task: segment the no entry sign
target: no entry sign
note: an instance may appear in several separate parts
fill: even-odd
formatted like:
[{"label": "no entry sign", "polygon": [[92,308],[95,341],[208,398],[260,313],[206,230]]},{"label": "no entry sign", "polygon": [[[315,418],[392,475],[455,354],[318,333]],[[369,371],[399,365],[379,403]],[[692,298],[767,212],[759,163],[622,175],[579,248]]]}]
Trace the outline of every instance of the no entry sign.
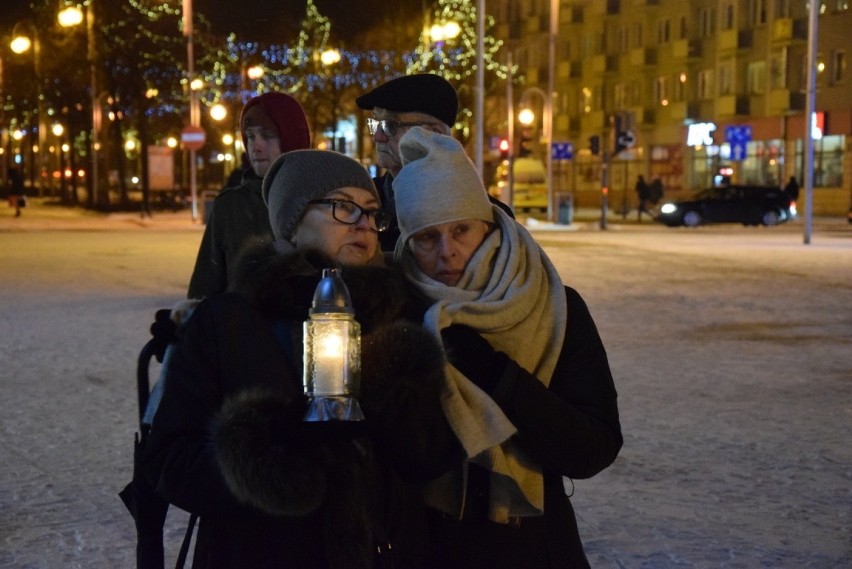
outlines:
[{"label": "no entry sign", "polygon": [[204,130],[198,126],[189,125],[184,128],[181,133],[181,140],[185,148],[189,150],[196,151],[202,148],[206,141],[206,135]]}]

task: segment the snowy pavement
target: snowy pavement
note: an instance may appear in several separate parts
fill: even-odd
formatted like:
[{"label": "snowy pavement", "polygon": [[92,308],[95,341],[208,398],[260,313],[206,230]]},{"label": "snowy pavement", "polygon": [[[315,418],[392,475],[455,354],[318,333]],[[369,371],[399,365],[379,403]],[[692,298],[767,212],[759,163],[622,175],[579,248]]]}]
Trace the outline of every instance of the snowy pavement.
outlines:
[{"label": "snowy pavement", "polygon": [[[609,231],[598,230],[594,221],[563,228],[532,228],[566,281],[586,298],[606,345],[619,392],[625,447],[612,467],[591,480],[575,480],[573,501],[589,559],[594,569],[695,567],[852,568],[852,227],[840,222],[816,223],[811,245],[802,245],[801,223],[773,228],[718,227],[681,230],[651,225],[619,224],[611,219]],[[134,366],[155,310],[182,298],[203,229],[185,214],[161,214],[147,220],[131,214],[104,217],[58,209],[10,220],[2,207],[0,219],[0,568],[131,568],[135,537],[132,522],[116,495],[129,478],[135,415]],[[172,564],[185,519],[178,513],[170,519],[167,538]]]}]

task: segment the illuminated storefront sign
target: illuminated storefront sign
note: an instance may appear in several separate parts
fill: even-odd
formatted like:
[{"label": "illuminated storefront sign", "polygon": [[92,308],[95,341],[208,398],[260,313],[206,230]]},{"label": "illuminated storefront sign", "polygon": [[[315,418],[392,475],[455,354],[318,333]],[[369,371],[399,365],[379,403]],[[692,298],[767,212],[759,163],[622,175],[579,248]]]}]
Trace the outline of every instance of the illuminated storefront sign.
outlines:
[{"label": "illuminated storefront sign", "polygon": [[688,125],[687,142],[687,146],[709,146],[714,144],[713,135],[717,128],[714,123],[696,123]]}]

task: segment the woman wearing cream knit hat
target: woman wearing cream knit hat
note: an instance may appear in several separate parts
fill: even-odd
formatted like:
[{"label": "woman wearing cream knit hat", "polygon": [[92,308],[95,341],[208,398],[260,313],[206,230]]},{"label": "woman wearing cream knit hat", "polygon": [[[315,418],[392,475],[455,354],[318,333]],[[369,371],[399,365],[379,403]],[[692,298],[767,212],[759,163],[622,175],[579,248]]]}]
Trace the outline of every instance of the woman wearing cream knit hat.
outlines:
[{"label": "woman wearing cream knit hat", "polygon": [[465,457],[429,488],[425,499],[434,510],[432,518],[433,566],[447,568],[565,568],[588,567],[574,515],[562,478],[589,478],[612,464],[622,444],[616,393],[606,353],[585,302],[575,290],[564,286],[552,263],[524,227],[489,202],[482,180],[456,140],[414,127],[399,142],[404,167],[394,181],[401,236],[393,253],[406,275],[433,303],[424,316],[424,326],[441,339],[448,362],[442,407],[465,452]]}]

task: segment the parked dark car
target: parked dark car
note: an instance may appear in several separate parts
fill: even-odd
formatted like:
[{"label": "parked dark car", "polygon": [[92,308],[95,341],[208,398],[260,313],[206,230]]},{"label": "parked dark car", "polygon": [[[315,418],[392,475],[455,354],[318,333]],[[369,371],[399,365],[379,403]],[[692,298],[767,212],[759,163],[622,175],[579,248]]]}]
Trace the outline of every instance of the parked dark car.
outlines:
[{"label": "parked dark car", "polygon": [[665,202],[660,205],[655,215],[656,220],[670,226],[682,225],[692,227],[708,223],[732,222],[747,225],[776,225],[796,217],[796,205],[784,192],[780,187],[772,186],[738,185],[728,185],[706,189],[699,192],[691,199],[675,202]]}]

